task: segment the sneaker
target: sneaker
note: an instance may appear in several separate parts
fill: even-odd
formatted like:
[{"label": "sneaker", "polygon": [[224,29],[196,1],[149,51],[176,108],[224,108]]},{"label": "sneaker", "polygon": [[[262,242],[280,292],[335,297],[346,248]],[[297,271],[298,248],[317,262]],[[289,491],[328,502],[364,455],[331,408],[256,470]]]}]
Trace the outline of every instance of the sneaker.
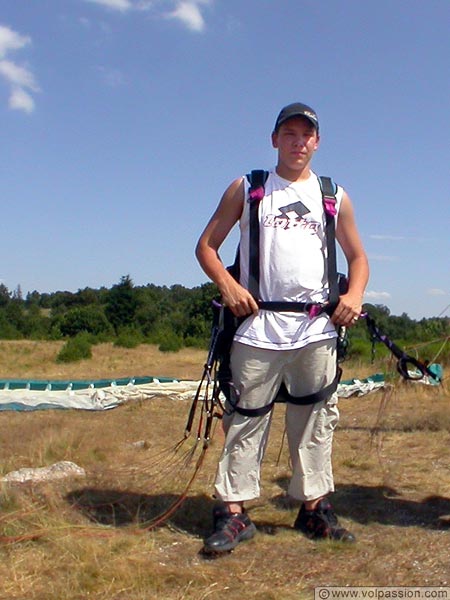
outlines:
[{"label": "sneaker", "polygon": [[329,539],[347,542],[355,542],[355,537],[347,530],[339,525],[337,517],[329,501],[323,498],[314,510],[310,511],[306,510],[303,503],[294,524],[294,528],[300,530],[310,539]]},{"label": "sneaker", "polygon": [[228,552],[232,550],[242,541],[251,539],[256,534],[256,527],[249,517],[246,512],[240,513],[231,513],[226,505],[216,506],[213,510],[213,520],[214,530],[213,534],[204,541],[204,546],[203,551],[207,553],[213,553]]}]

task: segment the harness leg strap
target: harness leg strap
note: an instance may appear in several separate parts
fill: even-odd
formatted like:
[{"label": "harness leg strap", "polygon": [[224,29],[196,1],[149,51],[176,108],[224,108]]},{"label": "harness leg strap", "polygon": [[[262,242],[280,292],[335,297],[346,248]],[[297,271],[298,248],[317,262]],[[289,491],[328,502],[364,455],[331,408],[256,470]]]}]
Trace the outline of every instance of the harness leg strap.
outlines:
[{"label": "harness leg strap", "polygon": [[337,387],[341,377],[342,369],[338,368],[334,380],[329,384],[323,388],[311,394],[303,396],[294,396],[289,393],[284,383],[282,383],[278,392],[272,402],[265,406],[253,409],[242,408],[237,404],[233,406],[233,409],[241,415],[251,417],[258,417],[263,416],[270,412],[273,408],[275,403],[286,402],[298,405],[309,405],[317,403],[327,399],[337,390]]},{"label": "harness leg strap", "polygon": [[336,391],[341,376],[342,370],[338,368],[334,380],[329,384],[323,388],[311,394],[303,396],[294,396],[289,393],[284,383],[282,384],[274,402],[287,402],[298,405],[308,405],[317,403],[327,399]]}]

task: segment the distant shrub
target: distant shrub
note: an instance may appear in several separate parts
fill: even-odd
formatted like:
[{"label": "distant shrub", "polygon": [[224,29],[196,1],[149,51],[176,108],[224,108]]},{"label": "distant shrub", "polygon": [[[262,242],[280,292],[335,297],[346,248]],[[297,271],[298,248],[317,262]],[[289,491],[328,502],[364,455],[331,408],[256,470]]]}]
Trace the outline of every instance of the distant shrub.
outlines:
[{"label": "distant shrub", "polygon": [[87,337],[92,345],[96,345],[111,342],[114,338],[114,334],[104,333],[100,333],[95,335],[91,334],[87,334]]},{"label": "distant shrub", "polygon": [[348,352],[348,357],[354,359],[359,358],[359,359],[363,358],[368,359],[371,355],[371,347],[370,343],[360,339],[355,339],[350,341],[347,352]]},{"label": "distant shrub", "polygon": [[143,341],[143,336],[141,332],[133,328],[123,328],[119,333],[116,338],[114,342],[114,346],[128,348],[134,348],[140,345]]},{"label": "distant shrub", "polygon": [[164,338],[160,341],[159,346],[159,350],[162,352],[178,352],[183,346],[183,340],[173,332],[168,332],[164,334]]},{"label": "distant shrub", "polygon": [[66,342],[57,356],[56,361],[66,363],[79,361],[79,360],[92,358],[92,345],[88,335],[84,334],[78,334],[78,335],[70,339]]},{"label": "distant shrub", "polygon": [[14,340],[21,339],[23,336],[11,322],[9,322],[4,313],[5,312],[0,312],[0,339],[10,340]]},{"label": "distant shrub", "polygon": [[209,340],[204,339],[206,338],[202,338],[191,336],[187,336],[184,340],[184,345],[187,347],[201,349],[208,349],[209,344]]}]

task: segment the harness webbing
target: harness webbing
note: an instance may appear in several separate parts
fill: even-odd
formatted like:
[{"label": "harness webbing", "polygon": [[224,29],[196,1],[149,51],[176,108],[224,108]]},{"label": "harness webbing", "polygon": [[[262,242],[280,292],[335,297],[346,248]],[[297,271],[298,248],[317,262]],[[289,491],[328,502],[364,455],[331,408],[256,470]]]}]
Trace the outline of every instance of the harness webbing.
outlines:
[{"label": "harness webbing", "polygon": [[259,170],[253,170],[247,177],[250,184],[249,193],[249,204],[250,208],[249,215],[249,275],[248,288],[253,297],[259,301],[260,261],[259,263],[260,253],[260,228],[258,214],[259,206],[264,194],[264,186],[269,174],[267,171]]},{"label": "harness webbing", "polygon": [[326,218],[325,234],[327,247],[327,266],[328,272],[327,274],[329,286],[329,301],[325,311],[331,315],[334,311],[338,304],[339,300],[338,278],[337,269],[335,234],[335,218],[331,211],[326,209],[327,203],[336,204],[336,187],[330,177],[319,176],[319,182],[321,187],[324,210]]},{"label": "harness webbing", "polygon": [[[325,220],[325,233],[327,249],[327,267],[329,286],[329,300],[326,305],[310,302],[261,301],[259,292],[260,274],[260,236],[259,205],[265,194],[264,186],[269,175],[268,171],[254,170],[246,176],[250,185],[248,194],[249,210],[249,274],[248,289],[257,302],[260,309],[274,311],[307,312],[311,315],[316,315],[323,311],[331,315],[339,302],[339,277],[337,271],[335,234],[336,194],[337,188],[329,177],[319,177]],[[296,397],[291,395],[283,383],[273,401],[264,407],[253,409],[247,409],[239,407],[239,398],[234,394],[230,394],[231,371],[229,361],[229,348],[232,342],[233,333],[228,339],[228,352],[222,354],[217,375],[220,387],[233,409],[239,413],[248,416],[261,416],[268,413],[273,407],[276,402],[289,402],[294,404],[303,405],[313,404],[326,399],[336,391],[341,374],[341,369],[337,369],[336,377],[333,381],[322,389],[308,395]],[[240,255],[238,247],[234,264],[229,270],[238,281],[240,278]],[[232,317],[236,330],[238,324],[236,319]]]},{"label": "harness webbing", "polygon": [[267,310],[279,312],[285,311],[294,312],[308,312],[318,305],[312,302],[304,303],[306,302],[298,302],[276,301],[258,301],[257,303],[259,308],[262,310]]},{"label": "harness webbing", "polygon": [[338,369],[334,380],[327,386],[311,394],[303,396],[294,396],[289,393],[284,383],[282,383],[277,394],[272,402],[265,406],[253,409],[248,409],[240,407],[238,403],[232,405],[234,410],[243,416],[254,417],[263,416],[272,410],[275,403],[284,403],[286,402],[297,405],[311,405],[328,399],[332,394],[336,392],[341,375],[341,369]]},{"label": "harness webbing", "polygon": [[[316,308],[316,315],[323,310],[331,315],[334,311],[339,301],[339,294],[335,236],[335,210],[329,210],[329,206],[336,207],[336,194],[337,188],[331,178],[323,176],[318,177],[321,190],[325,217],[325,235],[327,247],[327,270],[329,286],[329,301],[325,307],[312,302],[308,303],[283,301],[261,301],[259,292],[260,272],[260,241],[259,206],[264,194],[264,185],[267,180],[269,172],[261,170],[254,170],[246,176],[250,185],[249,192],[249,274],[248,289],[257,302],[260,309],[264,310],[298,312],[309,312]],[[237,267],[239,258],[238,253],[232,270],[236,275],[239,271]]]}]

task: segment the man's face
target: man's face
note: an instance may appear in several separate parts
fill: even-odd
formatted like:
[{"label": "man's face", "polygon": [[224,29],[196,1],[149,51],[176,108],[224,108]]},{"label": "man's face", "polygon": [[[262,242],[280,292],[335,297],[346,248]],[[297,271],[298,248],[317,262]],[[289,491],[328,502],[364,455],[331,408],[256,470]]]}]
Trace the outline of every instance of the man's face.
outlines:
[{"label": "man's face", "polygon": [[319,136],[316,129],[310,121],[303,117],[292,117],[282,124],[278,130],[272,134],[272,143],[274,148],[278,149],[279,163],[288,168],[295,171],[301,170],[307,166],[311,160],[314,153],[317,149],[319,144]]}]

